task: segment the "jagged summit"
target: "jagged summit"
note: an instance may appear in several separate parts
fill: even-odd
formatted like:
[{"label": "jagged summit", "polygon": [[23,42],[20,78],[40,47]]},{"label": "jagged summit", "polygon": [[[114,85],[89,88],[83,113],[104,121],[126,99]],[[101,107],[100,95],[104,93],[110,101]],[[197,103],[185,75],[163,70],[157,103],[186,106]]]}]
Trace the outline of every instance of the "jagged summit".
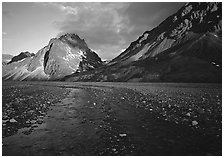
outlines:
[{"label": "jagged summit", "polygon": [[60,39],[64,39],[64,38],[68,39],[77,40],[85,42],[85,40],[80,38],[78,34],[74,33],[66,33],[62,35],[58,38]]},{"label": "jagged summit", "polygon": [[81,49],[87,49],[88,47],[84,39],[81,39],[77,34],[71,33],[67,33],[65,34],[60,36],[59,38],[60,40],[68,43],[72,46],[75,47],[77,46]]}]

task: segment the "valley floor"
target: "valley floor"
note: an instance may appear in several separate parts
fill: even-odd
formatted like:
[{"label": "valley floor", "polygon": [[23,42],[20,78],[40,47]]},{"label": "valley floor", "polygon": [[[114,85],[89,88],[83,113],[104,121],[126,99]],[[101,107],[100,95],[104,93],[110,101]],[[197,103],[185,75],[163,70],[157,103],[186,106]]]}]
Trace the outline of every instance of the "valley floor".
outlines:
[{"label": "valley floor", "polygon": [[90,83],[48,82],[3,82],[2,91],[2,134],[3,140],[2,155],[23,155],[36,156],[40,155],[44,156],[49,155],[89,155],[93,156],[104,155],[181,155],[222,155],[222,106],[221,99],[222,95],[221,84],[193,84],[171,83]]}]

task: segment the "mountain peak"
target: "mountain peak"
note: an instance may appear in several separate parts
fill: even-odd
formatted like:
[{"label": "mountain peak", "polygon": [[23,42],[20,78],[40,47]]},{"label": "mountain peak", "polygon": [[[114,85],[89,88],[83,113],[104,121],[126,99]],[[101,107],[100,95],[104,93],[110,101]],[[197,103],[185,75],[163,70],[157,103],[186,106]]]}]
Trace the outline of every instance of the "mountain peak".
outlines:
[{"label": "mountain peak", "polygon": [[24,51],[26,52],[22,52],[18,55],[25,55],[29,57],[32,56],[34,56],[34,53],[30,53],[29,51]]},{"label": "mountain peak", "polygon": [[83,40],[85,39],[81,39],[78,34],[74,33],[66,33],[62,35],[58,38],[70,38],[79,40]]},{"label": "mountain peak", "polygon": [[39,50],[33,58],[27,58],[25,57],[30,56],[30,52],[23,52],[14,58],[21,60],[20,62],[15,62],[19,60],[13,61],[16,63],[4,66],[3,76],[4,80],[56,80],[68,75],[79,72],[88,71],[96,68],[102,65],[101,59],[95,52],[88,48],[88,47],[84,40],[80,38],[77,34],[69,33],[63,35],[58,38],[51,38],[47,46]]},{"label": "mountain peak", "polygon": [[35,56],[35,54],[33,53],[31,53],[27,51],[23,52],[22,52],[18,55],[13,57],[9,63],[8,64],[22,60],[25,58]]},{"label": "mountain peak", "polygon": [[87,49],[88,47],[85,41],[85,40],[80,38],[79,35],[78,35],[74,33],[67,33],[65,34],[60,36],[59,38],[61,41],[66,42],[72,46],[75,47],[79,47],[81,49]]}]

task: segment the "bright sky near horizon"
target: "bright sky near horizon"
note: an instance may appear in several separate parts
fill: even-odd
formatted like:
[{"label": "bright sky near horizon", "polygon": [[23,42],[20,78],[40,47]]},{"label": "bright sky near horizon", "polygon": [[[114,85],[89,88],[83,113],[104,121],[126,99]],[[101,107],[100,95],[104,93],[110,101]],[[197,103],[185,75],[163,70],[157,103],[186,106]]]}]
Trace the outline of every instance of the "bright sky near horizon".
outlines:
[{"label": "bright sky near horizon", "polygon": [[106,2],[98,3],[100,2],[72,2],[68,3],[52,2],[2,2],[2,53],[16,55],[23,51],[28,51],[32,53],[35,53],[42,48],[47,45],[50,39],[58,36],[63,33],[72,32],[77,34],[86,41],[87,45],[96,52],[103,59],[112,59],[121,53],[121,51],[127,48],[131,42],[135,40],[146,31],[154,28],[155,27],[166,18],[177,11],[185,3],[163,2],[159,3],[155,2],[114,2],[110,3]]}]

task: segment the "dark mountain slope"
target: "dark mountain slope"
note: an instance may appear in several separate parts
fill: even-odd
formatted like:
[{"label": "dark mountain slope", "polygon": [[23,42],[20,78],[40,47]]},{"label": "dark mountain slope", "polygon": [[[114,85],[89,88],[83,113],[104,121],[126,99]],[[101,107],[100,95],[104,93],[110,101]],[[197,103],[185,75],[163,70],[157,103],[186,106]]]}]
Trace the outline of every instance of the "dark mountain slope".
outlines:
[{"label": "dark mountain slope", "polygon": [[64,80],[69,81],[133,81],[150,82],[154,81],[175,82],[221,82],[222,50],[222,39],[221,35],[222,29],[221,23],[222,15],[222,3],[196,3],[192,2],[185,5],[176,13],[170,16],[155,28],[150,31],[147,31],[135,41],[131,43],[129,47],[122,53],[105,66],[90,72],[78,74],[74,74],[66,77]]}]

